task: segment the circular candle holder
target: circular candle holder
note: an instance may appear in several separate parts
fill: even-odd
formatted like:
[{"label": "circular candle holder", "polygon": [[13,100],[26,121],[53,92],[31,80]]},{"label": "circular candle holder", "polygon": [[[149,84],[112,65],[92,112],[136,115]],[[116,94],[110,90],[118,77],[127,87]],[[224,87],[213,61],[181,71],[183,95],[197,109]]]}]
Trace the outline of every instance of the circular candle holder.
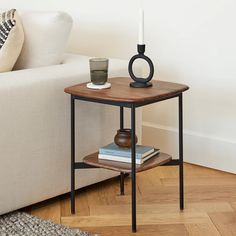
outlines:
[{"label": "circular candle holder", "polygon": [[[138,44],[137,46],[138,54],[133,56],[130,60],[128,67],[128,69],[130,76],[135,82],[130,83],[130,86],[136,88],[144,88],[152,86],[152,83],[150,82],[153,77],[154,73],[154,66],[150,58],[145,55],[144,56],[145,50],[145,45],[140,45]],[[146,61],[148,63],[150,71],[148,77],[144,78],[137,77],[134,75],[133,68],[133,64],[136,59],[142,59]]]}]

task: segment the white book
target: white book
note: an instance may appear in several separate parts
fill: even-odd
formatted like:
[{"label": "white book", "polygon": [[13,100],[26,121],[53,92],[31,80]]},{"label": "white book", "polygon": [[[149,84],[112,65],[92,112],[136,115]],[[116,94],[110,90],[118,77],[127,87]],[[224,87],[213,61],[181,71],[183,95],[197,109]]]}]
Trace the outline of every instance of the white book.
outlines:
[{"label": "white book", "polygon": [[[108,160],[113,161],[129,163],[131,163],[131,158],[124,157],[111,155],[101,154],[99,154],[98,157],[98,159]],[[149,159],[154,156],[160,153],[160,150],[159,149],[155,149],[154,152],[141,159],[137,159],[136,157],[136,164],[140,165],[141,164],[142,164]]]}]

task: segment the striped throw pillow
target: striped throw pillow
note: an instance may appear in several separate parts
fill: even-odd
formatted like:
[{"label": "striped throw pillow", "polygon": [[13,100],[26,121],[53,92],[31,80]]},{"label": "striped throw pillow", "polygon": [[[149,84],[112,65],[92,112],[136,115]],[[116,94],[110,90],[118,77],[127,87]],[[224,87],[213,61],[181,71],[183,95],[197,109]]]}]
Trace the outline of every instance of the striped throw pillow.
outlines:
[{"label": "striped throw pillow", "polygon": [[19,56],[23,45],[24,39],[24,34],[22,24],[20,19],[15,9],[11,9],[11,10],[1,13],[0,14],[0,72],[4,72],[11,71],[15,64],[17,59]]}]

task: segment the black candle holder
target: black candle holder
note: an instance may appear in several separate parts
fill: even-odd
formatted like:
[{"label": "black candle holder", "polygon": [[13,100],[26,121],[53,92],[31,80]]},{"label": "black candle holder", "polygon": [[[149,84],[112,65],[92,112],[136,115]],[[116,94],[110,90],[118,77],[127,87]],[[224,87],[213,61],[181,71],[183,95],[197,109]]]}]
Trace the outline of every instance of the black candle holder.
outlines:
[{"label": "black candle holder", "polygon": [[[145,45],[140,45],[138,44],[137,46],[138,54],[133,56],[130,60],[128,67],[128,69],[130,76],[135,82],[130,83],[130,87],[139,88],[144,88],[152,86],[152,83],[150,82],[153,77],[154,73],[154,67],[152,62],[150,58],[144,55],[145,51]],[[133,72],[133,64],[136,59],[141,59],[145,60],[148,64],[150,69],[150,72],[147,78],[144,78],[136,77]]]}]

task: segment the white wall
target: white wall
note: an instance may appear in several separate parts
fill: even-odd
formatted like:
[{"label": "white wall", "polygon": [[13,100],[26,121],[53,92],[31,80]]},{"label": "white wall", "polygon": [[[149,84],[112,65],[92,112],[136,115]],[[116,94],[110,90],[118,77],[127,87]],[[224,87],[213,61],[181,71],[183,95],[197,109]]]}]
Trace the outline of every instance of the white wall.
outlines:
[{"label": "white wall", "polygon": [[[236,43],[236,29],[235,25],[236,19],[236,0],[147,0],[142,3],[145,10],[145,15],[147,54],[155,61],[156,78],[166,80],[188,84],[192,89],[184,95],[185,105],[185,160],[196,163],[236,173],[236,123],[236,111],[235,107],[236,95],[236,71],[235,67]],[[64,10],[73,15],[75,23],[68,50],[89,55],[124,58],[128,59],[135,51],[137,41],[138,19],[138,12],[141,2],[133,0],[121,0],[117,1],[101,0],[46,0],[42,1],[22,0],[10,0],[6,1],[0,0],[1,8],[8,7],[43,10]],[[175,128],[177,127],[176,102],[172,101],[147,107],[144,111],[144,142],[150,142],[166,151],[176,154],[176,135]]]}]

